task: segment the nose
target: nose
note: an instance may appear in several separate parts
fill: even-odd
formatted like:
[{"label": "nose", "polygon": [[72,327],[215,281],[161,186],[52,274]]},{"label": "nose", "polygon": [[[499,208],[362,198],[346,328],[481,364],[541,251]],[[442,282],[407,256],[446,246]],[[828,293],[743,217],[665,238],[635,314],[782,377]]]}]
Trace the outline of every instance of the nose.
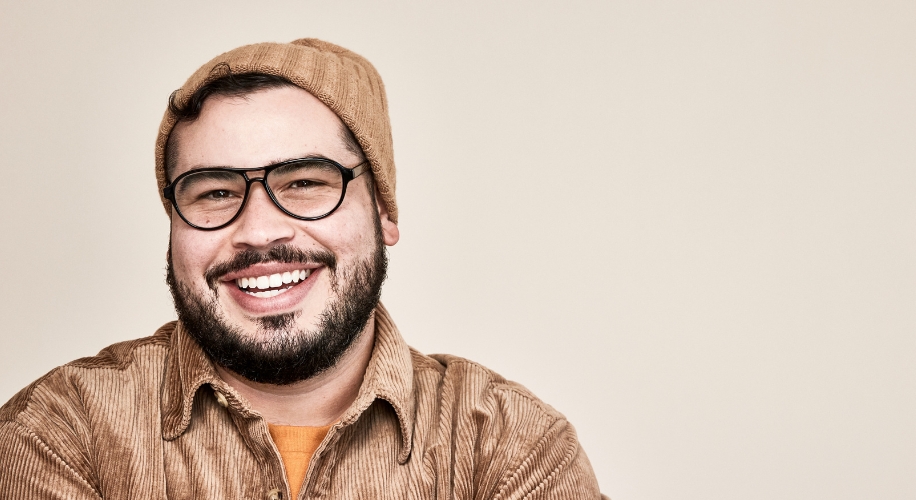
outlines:
[{"label": "nose", "polygon": [[238,248],[268,248],[277,244],[287,243],[295,237],[295,220],[287,215],[278,208],[270,198],[262,182],[253,182],[248,193],[248,198],[238,219],[229,227],[233,229],[232,244]]}]

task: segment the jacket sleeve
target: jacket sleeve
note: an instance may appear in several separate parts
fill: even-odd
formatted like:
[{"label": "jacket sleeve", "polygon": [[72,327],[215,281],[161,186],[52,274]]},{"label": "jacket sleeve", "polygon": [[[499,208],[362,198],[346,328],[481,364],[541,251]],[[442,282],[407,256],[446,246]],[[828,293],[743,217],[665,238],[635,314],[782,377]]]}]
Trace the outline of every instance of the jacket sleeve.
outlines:
[{"label": "jacket sleeve", "polygon": [[564,419],[558,419],[536,443],[514,471],[507,476],[496,498],[503,500],[591,499],[598,500],[609,498],[600,493],[594,472],[587,457],[579,444],[575,429]]},{"label": "jacket sleeve", "polygon": [[102,498],[84,477],[83,477],[36,434],[17,422],[8,420],[0,422],[0,498],[57,499],[70,499],[85,500]]}]

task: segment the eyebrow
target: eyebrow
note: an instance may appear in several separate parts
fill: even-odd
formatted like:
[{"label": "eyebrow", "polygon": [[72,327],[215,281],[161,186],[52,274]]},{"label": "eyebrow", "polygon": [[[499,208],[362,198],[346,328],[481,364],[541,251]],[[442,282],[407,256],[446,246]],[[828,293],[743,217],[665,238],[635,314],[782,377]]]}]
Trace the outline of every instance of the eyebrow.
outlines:
[{"label": "eyebrow", "polygon": [[[297,155],[286,157],[278,157],[258,167],[250,167],[253,170],[261,169],[268,166],[292,160],[306,158],[318,158],[333,159],[325,155],[318,153],[309,153],[311,154]],[[247,169],[248,167],[241,167],[232,165],[216,164],[196,164],[186,170],[182,174],[189,171],[203,169],[218,169],[222,168],[235,169]]]},{"label": "eyebrow", "polygon": [[189,189],[199,183],[214,179],[234,179],[239,175],[223,171],[215,170],[214,171],[204,172],[186,177],[182,183],[177,186],[180,190],[179,192],[183,192]]}]

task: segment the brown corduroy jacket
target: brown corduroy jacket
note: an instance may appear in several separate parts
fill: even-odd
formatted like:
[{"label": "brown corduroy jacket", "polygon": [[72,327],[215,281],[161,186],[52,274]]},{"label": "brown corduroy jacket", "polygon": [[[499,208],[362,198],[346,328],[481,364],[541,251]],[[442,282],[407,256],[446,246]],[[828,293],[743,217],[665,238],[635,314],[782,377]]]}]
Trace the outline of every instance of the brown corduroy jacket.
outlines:
[{"label": "brown corduroy jacket", "polygon": [[452,356],[425,356],[407,347],[383,306],[376,310],[376,338],[371,360],[356,400],[332,428],[313,457],[302,489],[291,497],[282,462],[263,419],[216,374],[211,362],[178,322],[166,324],[150,337],[112,345],[94,357],[84,358],[55,369],[16,395],[0,409],[0,498],[57,499],[280,499],[299,498],[359,499],[601,499],[594,474],[570,424],[556,411],[521,387],[472,362]]}]

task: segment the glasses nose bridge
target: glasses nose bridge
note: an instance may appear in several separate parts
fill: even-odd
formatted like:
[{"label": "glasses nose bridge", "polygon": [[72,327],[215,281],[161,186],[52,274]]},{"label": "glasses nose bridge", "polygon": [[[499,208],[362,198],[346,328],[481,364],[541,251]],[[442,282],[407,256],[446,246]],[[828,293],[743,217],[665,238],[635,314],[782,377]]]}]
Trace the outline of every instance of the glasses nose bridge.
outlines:
[{"label": "glasses nose bridge", "polygon": [[[276,204],[278,202],[274,199],[272,190],[271,190],[267,181],[267,177],[273,169],[269,167],[256,170],[241,172],[247,183],[246,194],[250,194],[252,184],[256,183],[260,183],[265,190],[272,201]],[[254,177],[250,174],[260,174]]]},{"label": "glasses nose bridge", "polygon": [[[260,170],[248,171],[244,171],[240,172],[246,182],[246,195],[250,192],[252,184],[256,183],[260,183],[265,190],[270,194],[270,190],[266,180],[266,178],[270,171],[271,170],[261,169]],[[248,174],[262,172],[260,175],[254,176]]]},{"label": "glasses nose bridge", "polygon": [[266,180],[267,174],[271,171],[267,170],[263,170],[264,173],[256,177],[250,177],[247,172],[241,172],[246,182],[245,198],[242,204],[239,208],[239,212],[237,216],[241,214],[251,202],[252,190],[252,184],[261,184],[269,201],[282,212],[286,212],[275,197]]},{"label": "glasses nose bridge", "polygon": [[[254,182],[260,181],[263,185],[265,182],[265,180],[270,171],[270,170],[261,168],[263,169],[255,170],[243,171],[239,172],[243,177],[249,185]],[[262,174],[255,176],[249,175],[260,172]]]}]

